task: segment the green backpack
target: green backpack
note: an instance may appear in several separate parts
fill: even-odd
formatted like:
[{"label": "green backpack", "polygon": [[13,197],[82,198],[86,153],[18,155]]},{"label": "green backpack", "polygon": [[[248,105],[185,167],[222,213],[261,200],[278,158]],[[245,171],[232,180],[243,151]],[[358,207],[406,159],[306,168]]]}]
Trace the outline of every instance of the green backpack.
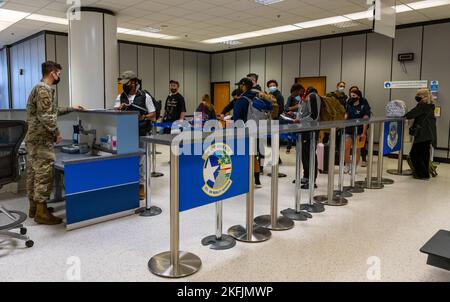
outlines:
[{"label": "green backpack", "polygon": [[326,96],[321,98],[320,121],[327,121],[344,120],[345,118],[346,111],[344,107],[339,101],[339,100],[332,96]]}]

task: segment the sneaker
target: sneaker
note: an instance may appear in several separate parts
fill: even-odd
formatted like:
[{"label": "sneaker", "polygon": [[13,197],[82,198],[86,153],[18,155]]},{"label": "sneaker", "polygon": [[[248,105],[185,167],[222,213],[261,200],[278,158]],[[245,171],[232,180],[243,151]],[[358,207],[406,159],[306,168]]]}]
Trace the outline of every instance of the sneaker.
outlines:
[{"label": "sneaker", "polygon": [[307,178],[302,178],[301,180],[301,184],[307,184],[309,181],[309,179]]},{"label": "sneaker", "polygon": [[367,167],[367,162],[366,161],[362,161],[361,166],[362,167]]},{"label": "sneaker", "polygon": [[286,154],[290,154],[290,151],[292,150],[288,149],[286,150]]},{"label": "sneaker", "polygon": [[[309,183],[305,183],[307,184],[303,184],[301,187],[301,189],[303,189],[308,190],[309,188]],[[314,187],[316,190],[318,188],[317,184],[315,184]]]}]

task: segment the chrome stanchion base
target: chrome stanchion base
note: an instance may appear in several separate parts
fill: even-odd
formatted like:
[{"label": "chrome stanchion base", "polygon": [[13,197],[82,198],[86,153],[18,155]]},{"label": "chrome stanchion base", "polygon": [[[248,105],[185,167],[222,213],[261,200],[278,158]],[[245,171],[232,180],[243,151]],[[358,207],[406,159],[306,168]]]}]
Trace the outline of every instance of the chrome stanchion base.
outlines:
[{"label": "chrome stanchion base", "polygon": [[343,197],[337,196],[333,196],[333,198],[332,200],[328,200],[328,196],[326,195],[323,195],[319,196],[315,196],[314,199],[317,203],[318,202],[323,205],[332,206],[344,206],[348,204],[348,200]]},{"label": "chrome stanchion base", "polygon": [[307,212],[303,211],[300,211],[298,212],[294,209],[289,208],[282,211],[281,210],[281,214],[289,219],[296,221],[307,221],[307,219],[309,219],[313,218],[313,216]]},{"label": "chrome stanchion base", "polygon": [[377,181],[372,181],[371,187],[369,188],[366,183],[364,188],[367,189],[382,189],[384,188],[384,184]]},{"label": "chrome stanchion base", "polygon": [[202,264],[201,259],[197,256],[191,253],[179,251],[179,265],[175,268],[171,263],[171,252],[164,252],[154,256],[149,260],[148,265],[150,272],[161,277],[170,278],[180,278],[188,276],[193,274],[197,272],[200,268]]},{"label": "chrome stanchion base", "polygon": [[151,177],[156,178],[164,176],[164,174],[159,172],[152,172],[151,175]]},{"label": "chrome stanchion base", "polygon": [[275,231],[282,231],[292,229],[294,226],[294,221],[290,219],[283,216],[278,217],[275,225],[272,225],[271,219],[271,215],[261,215],[263,216],[259,216],[254,219],[254,223],[259,226],[265,228]]},{"label": "chrome stanchion base", "polygon": [[392,170],[387,170],[387,173],[392,175],[403,176],[411,176],[413,175],[412,170],[403,170],[403,171],[399,173],[397,169],[390,169]]},{"label": "chrome stanchion base", "polygon": [[353,187],[349,186],[345,186],[347,187],[344,187],[344,191],[351,192],[349,193],[355,194],[364,193],[365,191],[363,187],[357,186]]},{"label": "chrome stanchion base", "polygon": [[217,238],[216,235],[212,235],[204,238],[201,242],[203,246],[207,246],[210,245],[210,249],[217,250],[225,250],[233,248],[236,244],[236,240],[230,236],[228,235],[223,234],[222,233],[221,238]]},{"label": "chrome stanchion base", "polygon": [[268,229],[255,225],[254,226],[253,232],[251,238],[247,238],[247,232],[246,228],[240,225],[236,225],[228,229],[228,234],[235,239],[239,241],[253,243],[263,242],[268,240],[271,236],[271,232]]},{"label": "chrome stanchion base", "polygon": [[162,209],[158,207],[154,206],[153,206],[148,209],[144,207],[144,208],[137,209],[135,213],[142,217],[150,217],[159,215],[162,213]]},{"label": "chrome stanchion base", "polygon": [[367,184],[367,182],[365,181],[356,181],[355,183],[355,187],[357,188],[361,188],[365,189],[365,188]]},{"label": "chrome stanchion base", "polygon": [[323,204],[317,203],[309,204],[310,203],[306,204],[302,204],[300,207],[301,210],[304,210],[310,213],[321,213],[325,211],[325,208]]},{"label": "chrome stanchion base", "polygon": [[[278,176],[280,178],[286,178],[287,176],[287,175],[283,173],[279,173]],[[272,177],[272,173],[268,173],[267,175],[268,177]]]},{"label": "chrome stanchion base", "polygon": [[341,191],[339,191],[337,190],[333,192],[334,196],[339,197],[349,198],[353,197],[353,194],[350,192],[345,190]]},{"label": "chrome stanchion base", "polygon": [[[382,182],[381,183],[385,185],[390,185],[394,184],[394,180],[386,178],[382,178]],[[377,177],[373,177],[372,180],[372,182],[374,182],[378,181],[378,178]]]}]

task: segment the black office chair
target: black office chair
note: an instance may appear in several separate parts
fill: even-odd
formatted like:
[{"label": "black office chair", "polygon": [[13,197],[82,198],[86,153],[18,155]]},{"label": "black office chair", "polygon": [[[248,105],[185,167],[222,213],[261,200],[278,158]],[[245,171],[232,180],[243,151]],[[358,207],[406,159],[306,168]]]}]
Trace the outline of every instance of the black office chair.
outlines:
[{"label": "black office chair", "polygon": [[[12,183],[17,181],[20,175],[19,170],[19,149],[26,134],[27,126],[24,121],[10,121],[0,120],[0,188],[6,184]],[[12,210],[8,210],[2,206],[0,206],[0,215],[4,215],[11,222],[5,225],[0,225],[0,237],[4,237],[13,238],[25,241],[26,247],[32,247],[34,243],[27,235],[26,237],[27,230],[22,223],[27,219],[27,215],[22,212]],[[13,232],[11,232],[16,229],[20,229],[20,234]]]}]

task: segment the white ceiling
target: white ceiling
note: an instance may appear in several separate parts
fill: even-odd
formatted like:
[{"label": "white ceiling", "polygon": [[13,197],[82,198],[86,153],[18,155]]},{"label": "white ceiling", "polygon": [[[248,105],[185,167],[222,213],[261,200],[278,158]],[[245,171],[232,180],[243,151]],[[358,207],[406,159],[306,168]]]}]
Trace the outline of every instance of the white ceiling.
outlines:
[{"label": "white ceiling", "polygon": [[[199,41],[230,35],[318,19],[364,11],[367,7],[366,0],[287,0],[268,6],[256,4],[254,0],[81,0],[81,5],[110,9],[116,13],[119,27],[139,30],[149,26],[154,27],[166,25],[160,33],[180,37],[176,40],[163,40],[120,34],[118,39],[162,45],[208,51],[216,51],[231,48],[242,47],[279,42],[367,29],[371,28],[371,22],[367,20],[359,20],[357,25],[349,28],[343,29],[332,26],[325,26],[243,40],[243,44],[236,46],[231,46],[220,44],[204,44]],[[4,30],[0,32],[0,47],[10,44],[43,30],[67,32],[67,26],[23,19]],[[64,18],[68,9],[67,0],[6,0],[6,4],[1,8]],[[404,24],[441,19],[450,17],[450,5],[397,14],[397,24]],[[400,0],[396,4],[415,2],[419,0]]]}]

